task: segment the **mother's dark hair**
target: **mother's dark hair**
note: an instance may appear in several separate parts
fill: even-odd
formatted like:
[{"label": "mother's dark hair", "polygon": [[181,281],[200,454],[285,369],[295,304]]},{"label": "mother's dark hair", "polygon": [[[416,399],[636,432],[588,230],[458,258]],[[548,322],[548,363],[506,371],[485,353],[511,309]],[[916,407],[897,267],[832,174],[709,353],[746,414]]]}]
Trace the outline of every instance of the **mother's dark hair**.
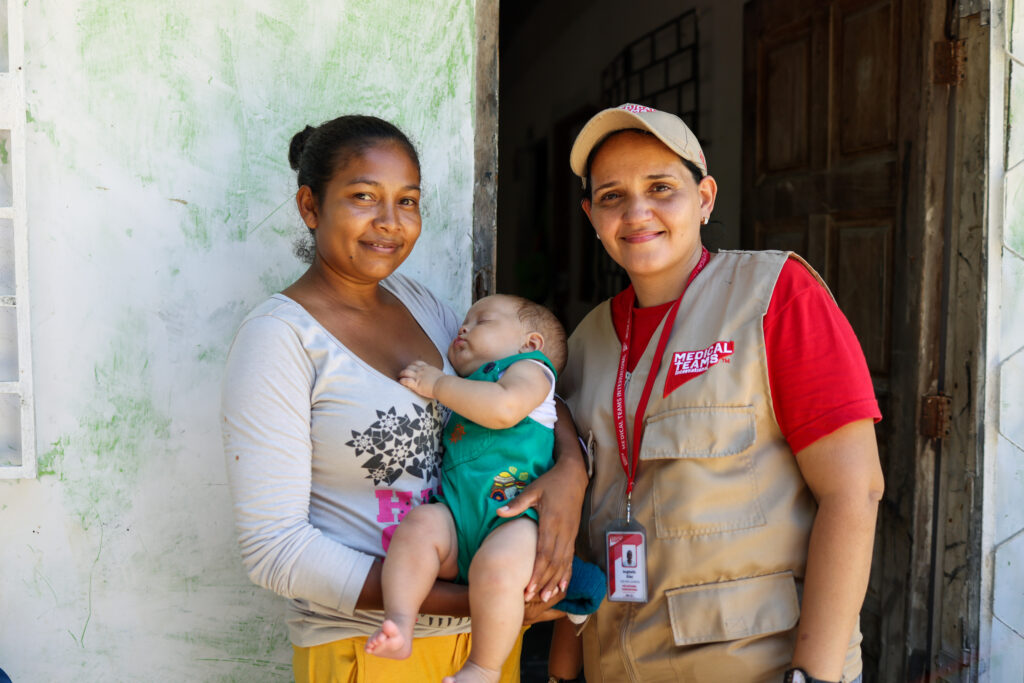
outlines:
[{"label": "mother's dark hair", "polygon": [[[289,149],[288,158],[291,168],[296,171],[298,187],[308,186],[319,207],[331,178],[354,158],[375,146],[385,143],[395,144],[406,152],[419,173],[420,163],[415,147],[406,135],[394,124],[374,116],[362,115],[343,115],[314,127],[309,125],[293,136]],[[295,244],[296,256],[307,262],[312,262],[315,243],[303,238]],[[315,232],[310,229],[310,235],[315,241]]]}]

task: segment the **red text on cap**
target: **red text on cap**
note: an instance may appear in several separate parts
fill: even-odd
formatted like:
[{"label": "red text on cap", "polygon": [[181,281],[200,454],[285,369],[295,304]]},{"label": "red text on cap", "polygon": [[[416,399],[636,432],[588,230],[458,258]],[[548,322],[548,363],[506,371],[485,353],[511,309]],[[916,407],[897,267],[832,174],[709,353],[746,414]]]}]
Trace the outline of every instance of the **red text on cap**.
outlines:
[{"label": "red text on cap", "polygon": [[634,113],[644,113],[657,111],[655,109],[641,105],[633,104],[629,103],[619,106],[620,109]]}]

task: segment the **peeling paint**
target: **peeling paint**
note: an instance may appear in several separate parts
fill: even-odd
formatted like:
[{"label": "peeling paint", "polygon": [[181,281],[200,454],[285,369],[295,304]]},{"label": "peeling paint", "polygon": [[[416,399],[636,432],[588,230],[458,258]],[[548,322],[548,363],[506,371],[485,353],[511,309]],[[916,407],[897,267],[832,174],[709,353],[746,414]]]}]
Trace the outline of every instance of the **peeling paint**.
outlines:
[{"label": "peeling paint", "polygon": [[51,449],[37,456],[37,472],[39,477],[48,476],[58,476],[62,482],[64,479],[62,469],[64,454],[64,449],[67,444],[67,437],[63,436],[51,443]]},{"label": "peeling paint", "polygon": [[56,131],[56,125],[52,122],[39,120],[33,116],[31,109],[26,109],[26,121],[29,125],[29,128],[41,133],[47,138],[54,147],[59,147],[58,137]]},{"label": "peeling paint", "polygon": [[270,295],[280,292],[296,280],[296,273],[289,271],[283,272],[276,270],[271,272],[266,272],[260,275],[259,279],[264,295]]},{"label": "peeling paint", "polygon": [[224,346],[220,347],[200,347],[195,359],[201,363],[210,363],[219,368],[223,366],[226,361],[227,355],[227,348]]},{"label": "peeling paint", "polygon": [[135,480],[144,463],[168,451],[171,419],[155,403],[151,391],[150,355],[139,344],[145,337],[145,329],[136,319],[115,330],[111,356],[94,367],[93,399],[84,407],[76,430],[58,438],[38,460],[42,476],[57,475],[59,480],[70,484],[64,491],[69,508],[85,529],[117,518],[130,509]]},{"label": "peeling paint", "polygon": [[287,640],[287,630],[279,620],[262,615],[255,615],[245,619],[224,622],[223,628],[213,631],[196,630],[185,633],[173,634],[169,637],[194,644],[200,644],[231,657],[230,661],[256,663],[262,665],[272,664],[271,659],[280,646],[282,639]]}]

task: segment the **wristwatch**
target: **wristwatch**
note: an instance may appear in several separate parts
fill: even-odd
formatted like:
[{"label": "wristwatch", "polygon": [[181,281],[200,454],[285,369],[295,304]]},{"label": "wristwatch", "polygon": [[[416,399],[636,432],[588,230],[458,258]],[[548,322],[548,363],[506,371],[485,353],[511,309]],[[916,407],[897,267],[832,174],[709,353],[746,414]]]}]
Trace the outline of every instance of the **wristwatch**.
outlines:
[{"label": "wristwatch", "polygon": [[786,671],[783,679],[784,683],[830,683],[830,682],[811,677],[804,669],[795,667],[796,668],[791,668]]}]

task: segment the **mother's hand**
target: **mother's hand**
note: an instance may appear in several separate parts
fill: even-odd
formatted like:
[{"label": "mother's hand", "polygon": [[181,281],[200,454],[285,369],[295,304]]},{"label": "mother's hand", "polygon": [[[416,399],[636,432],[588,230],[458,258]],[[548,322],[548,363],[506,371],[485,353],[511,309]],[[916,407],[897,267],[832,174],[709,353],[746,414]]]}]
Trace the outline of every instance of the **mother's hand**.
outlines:
[{"label": "mother's hand", "polygon": [[571,576],[571,565],[588,478],[584,458],[569,411],[561,402],[557,402],[558,418],[555,429],[557,460],[551,469],[528,486],[506,506],[498,510],[498,516],[513,517],[532,507],[538,511],[539,529],[537,551],[533,573],[527,587],[525,598],[528,602],[539,594],[542,601],[562,597]]},{"label": "mother's hand", "polygon": [[557,603],[561,598],[562,594],[555,594],[547,601],[536,600],[528,601],[525,606],[523,625],[526,626],[545,621],[551,621],[565,616],[567,612],[553,608],[553,605]]}]

